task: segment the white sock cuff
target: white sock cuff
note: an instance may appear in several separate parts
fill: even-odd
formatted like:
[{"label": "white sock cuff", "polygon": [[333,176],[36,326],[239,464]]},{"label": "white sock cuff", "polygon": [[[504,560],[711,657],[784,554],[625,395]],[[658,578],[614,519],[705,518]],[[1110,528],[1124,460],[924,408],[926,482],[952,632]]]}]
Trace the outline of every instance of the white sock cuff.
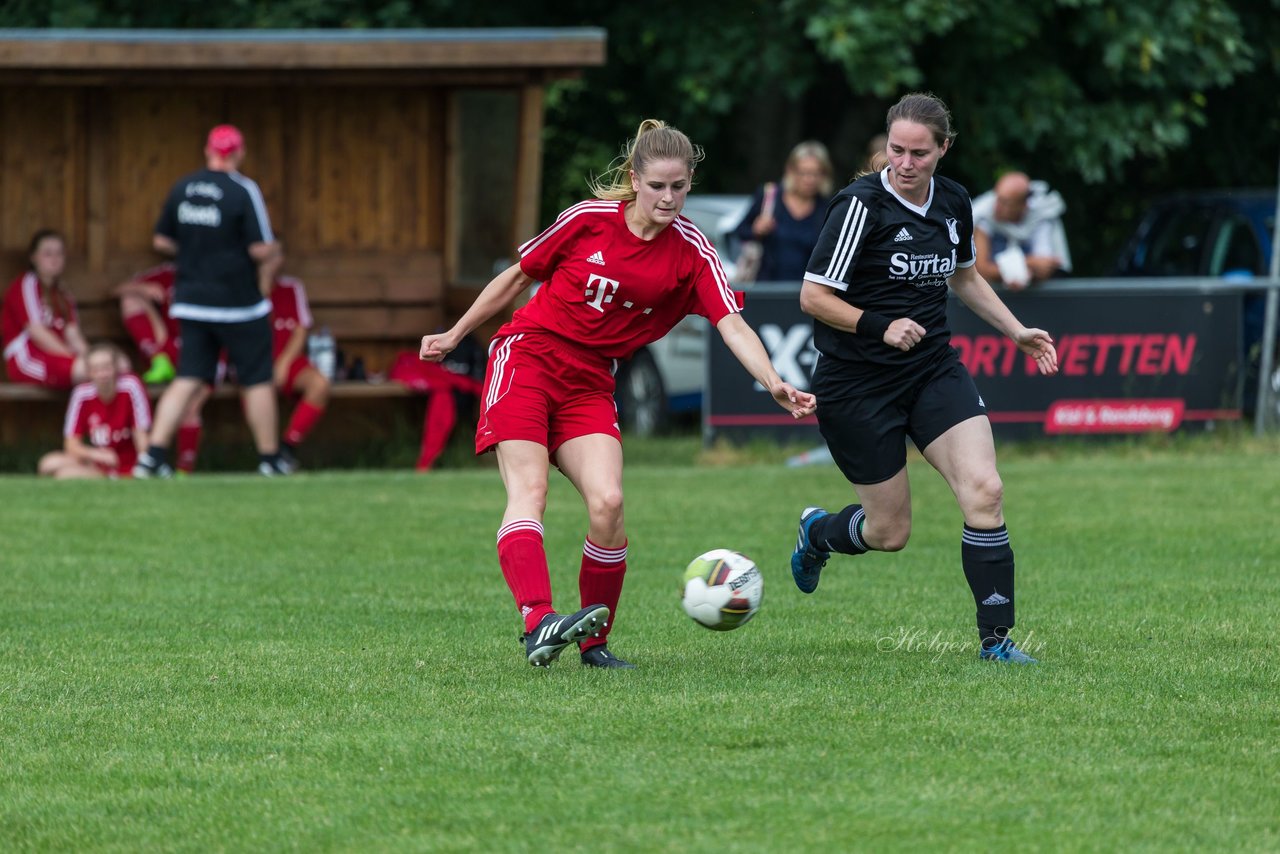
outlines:
[{"label": "white sock cuff", "polygon": [[529,532],[536,533],[540,540],[543,537],[544,531],[543,525],[536,519],[516,519],[502,526],[497,533],[497,541],[500,542],[506,537],[513,534],[521,532]]},{"label": "white sock cuff", "polygon": [[584,555],[599,563],[606,564],[613,564],[625,562],[627,555],[627,545],[614,549],[608,549],[597,546],[586,538],[583,550]]}]

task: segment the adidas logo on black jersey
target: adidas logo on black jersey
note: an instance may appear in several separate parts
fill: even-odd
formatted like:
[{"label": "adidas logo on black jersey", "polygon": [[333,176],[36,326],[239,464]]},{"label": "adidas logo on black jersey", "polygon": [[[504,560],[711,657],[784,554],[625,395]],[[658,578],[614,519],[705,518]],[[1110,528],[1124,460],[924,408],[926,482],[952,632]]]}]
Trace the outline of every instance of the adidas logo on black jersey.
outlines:
[{"label": "adidas logo on black jersey", "polygon": [[903,227],[894,238],[895,242],[901,242],[913,240],[913,236],[909,233],[905,227]]}]

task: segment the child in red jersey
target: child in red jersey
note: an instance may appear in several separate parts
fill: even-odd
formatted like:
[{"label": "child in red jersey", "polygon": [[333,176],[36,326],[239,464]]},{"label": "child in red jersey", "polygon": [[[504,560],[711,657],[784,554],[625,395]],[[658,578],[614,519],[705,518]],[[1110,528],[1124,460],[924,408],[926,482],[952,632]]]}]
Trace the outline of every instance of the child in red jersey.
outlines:
[{"label": "child in red jersey", "polygon": [[123,355],[113,344],[101,343],[90,348],[85,359],[90,380],[73,388],[64,424],[64,450],[47,453],[38,464],[38,474],[64,479],[73,478],[128,477],[139,453],[147,447],[147,435],[151,422],[151,410],[144,387],[135,375],[119,373],[118,364]]},{"label": "child in red jersey", "polygon": [[[757,335],[740,316],[738,303],[711,243],[681,213],[701,152],[683,133],[656,120],[645,120],[622,161],[592,187],[596,197],[567,209],[541,234],[520,247],[520,261],[493,279],[450,331],[423,337],[420,358],[440,362],[468,334],[538,280],[544,283],[492,340],[476,441],[477,454],[494,448],[508,497],[498,541],[499,563],[524,621],[526,658],[533,666],[549,666],[570,643],[580,642],[583,665],[613,668],[633,666],[611,654],[606,645],[626,570],[627,540],[623,522],[622,447],[613,395],[616,364],[665,334],[689,313],[703,315],[714,325],[737,358],[782,407],[799,419],[815,411],[815,399],[781,380]],[[589,521],[579,576],[582,610],[562,617],[552,609],[549,573],[542,537],[549,467],[553,462],[583,496]]]},{"label": "child in red jersey", "polygon": [[85,380],[84,356],[88,347],[79,327],[75,300],[61,282],[66,263],[65,241],[58,232],[43,228],[32,237],[28,252],[30,268],[11,283],[5,295],[0,315],[0,335],[3,341],[7,375],[10,382],[34,384],[56,389],[69,389],[75,383]]}]

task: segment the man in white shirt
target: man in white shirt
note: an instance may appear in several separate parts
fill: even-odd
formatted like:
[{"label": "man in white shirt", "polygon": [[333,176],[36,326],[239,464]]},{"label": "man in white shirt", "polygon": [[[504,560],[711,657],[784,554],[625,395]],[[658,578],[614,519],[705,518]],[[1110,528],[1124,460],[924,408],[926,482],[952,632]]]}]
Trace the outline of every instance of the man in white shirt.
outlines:
[{"label": "man in white shirt", "polygon": [[1058,192],[1050,190],[1045,182],[1031,180],[1024,172],[1010,172],[1000,178],[993,189],[973,201],[975,247],[978,271],[991,283],[1001,282],[1009,290],[1022,290],[1034,284],[1071,270],[1071,261],[1061,217],[1067,206]]}]

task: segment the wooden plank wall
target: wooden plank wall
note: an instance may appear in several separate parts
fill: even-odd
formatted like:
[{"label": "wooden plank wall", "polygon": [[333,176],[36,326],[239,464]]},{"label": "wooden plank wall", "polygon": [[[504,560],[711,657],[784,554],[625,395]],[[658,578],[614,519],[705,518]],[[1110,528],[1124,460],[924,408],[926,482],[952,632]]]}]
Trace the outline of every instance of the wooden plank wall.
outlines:
[{"label": "wooden plank wall", "polygon": [[175,180],[203,164],[202,146],[209,127],[222,122],[236,123],[245,132],[247,155],[242,170],[259,183],[288,259],[284,270],[306,281],[317,322],[327,324],[349,351],[367,343],[371,353],[392,351],[444,323],[446,91],[423,87],[156,88],[10,87],[0,93],[0,246],[1,278],[6,284],[25,267],[24,253],[31,234],[44,225],[60,229],[67,237],[70,260],[66,279],[81,304],[83,323],[91,337],[123,337],[110,289],[130,274],[157,262],[149,247],[154,223],[165,195]]},{"label": "wooden plank wall", "polygon": [[32,233],[44,225],[57,227],[65,233],[72,245],[83,249],[85,237],[85,191],[84,170],[86,146],[83,130],[83,95],[77,91],[26,89],[0,89],[0,152],[0,247],[21,257]]}]

